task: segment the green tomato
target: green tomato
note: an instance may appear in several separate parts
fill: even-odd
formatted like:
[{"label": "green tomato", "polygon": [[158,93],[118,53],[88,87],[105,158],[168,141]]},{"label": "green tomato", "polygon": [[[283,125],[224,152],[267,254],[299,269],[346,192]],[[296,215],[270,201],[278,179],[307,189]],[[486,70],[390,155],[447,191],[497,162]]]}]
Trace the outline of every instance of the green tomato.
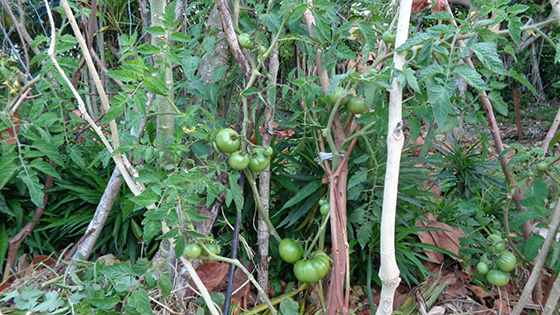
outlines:
[{"label": "green tomato", "polygon": [[476,269],[482,274],[487,274],[489,270],[488,264],[482,261],[477,264]]},{"label": "green tomato", "polygon": [[394,44],[396,39],[396,35],[389,32],[390,31],[384,31],[382,35],[382,40],[387,44],[391,43]]},{"label": "green tomato", "polygon": [[367,105],[365,98],[361,98],[354,97],[349,99],[347,105],[348,111],[354,114],[362,114],[366,112],[368,108]]},{"label": "green tomato", "polygon": [[235,151],[239,148],[241,141],[238,133],[234,130],[230,128],[224,128],[219,131],[216,136],[215,140],[219,150],[224,153],[231,153]]},{"label": "green tomato", "polygon": [[261,149],[260,151],[256,151],[256,154],[250,159],[249,164],[249,169],[256,172],[261,172],[265,170],[268,166],[270,163],[270,157],[266,157],[263,153]]},{"label": "green tomato", "polygon": [[543,161],[543,162],[538,163],[537,166],[537,170],[540,172],[545,172],[549,169],[549,165],[548,163]]},{"label": "green tomato", "polygon": [[305,283],[314,283],[320,280],[325,277],[328,273],[330,266],[330,262],[328,256],[323,252],[320,251],[313,254],[313,258],[306,260],[298,260],[294,266],[294,274],[299,281]]},{"label": "green tomato", "polygon": [[202,252],[201,246],[195,243],[190,243],[186,245],[183,254],[183,256],[190,259],[194,259],[199,257]]},{"label": "green tomato", "polygon": [[489,283],[496,286],[504,286],[508,284],[510,280],[509,274],[505,272],[500,270],[492,269],[491,271],[490,269],[486,275],[486,278]]},{"label": "green tomato", "polygon": [[506,272],[510,272],[516,268],[517,262],[516,256],[512,253],[508,251],[503,251],[500,255],[496,262],[496,266],[502,271]]},{"label": "green tomato", "polygon": [[489,244],[492,248],[491,248],[495,253],[499,253],[503,252],[506,248],[506,244],[505,242],[500,235],[496,234],[492,234],[488,236],[487,240]]},{"label": "green tomato", "polygon": [[283,260],[289,263],[294,263],[298,261],[302,258],[303,254],[303,247],[299,246],[290,238],[284,238],[279,245],[279,254]]},{"label": "green tomato", "polygon": [[249,158],[247,154],[246,154],[240,150],[234,152],[229,156],[228,161],[228,162],[232,169],[239,171],[245,169],[249,164]]},{"label": "green tomato", "polygon": [[[333,105],[337,102],[339,98],[341,98],[344,93],[345,95],[345,91],[344,88],[340,87],[337,87],[333,92],[328,95],[328,98],[331,104],[332,105]],[[349,97],[345,96],[341,101],[340,104],[341,105],[343,106],[347,104]]]},{"label": "green tomato", "polygon": [[220,252],[220,248],[217,244],[211,243],[207,244],[206,243],[206,248],[207,248],[209,252],[218,255]]},{"label": "green tomato", "polygon": [[240,45],[244,48],[249,49],[253,47],[253,43],[250,35],[246,33],[241,33],[238,38]]},{"label": "green tomato", "polygon": [[273,148],[269,146],[268,148],[267,146],[267,148],[263,150],[263,155],[267,157],[268,157],[272,156],[273,152]]},{"label": "green tomato", "polygon": [[325,203],[320,206],[320,212],[323,216],[327,216],[330,212],[330,205],[327,203]]}]

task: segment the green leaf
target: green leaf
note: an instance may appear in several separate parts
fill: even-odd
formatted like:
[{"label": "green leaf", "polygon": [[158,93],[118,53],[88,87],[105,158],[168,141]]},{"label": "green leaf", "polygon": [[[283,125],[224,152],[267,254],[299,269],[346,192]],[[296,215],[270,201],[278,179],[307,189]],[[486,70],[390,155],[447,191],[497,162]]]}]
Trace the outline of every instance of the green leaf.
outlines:
[{"label": "green leaf", "polygon": [[170,36],[170,39],[174,41],[185,43],[188,42],[192,40],[191,36],[181,33],[182,32],[173,31]]},{"label": "green leaf", "polygon": [[508,112],[508,106],[503,99],[501,95],[500,91],[494,90],[489,93],[488,94],[488,98],[491,102],[494,108],[499,113],[504,116],[507,116]]},{"label": "green leaf", "polygon": [[533,261],[536,257],[543,244],[545,239],[542,236],[538,235],[534,235],[529,239],[523,242],[520,249],[522,253],[527,261]]},{"label": "green leaf", "polygon": [[428,102],[432,105],[434,117],[439,127],[443,125],[447,119],[448,114],[452,109],[452,105],[450,100],[453,94],[453,90],[450,88],[450,84],[445,85],[435,85],[428,90],[429,97],[428,98]]},{"label": "green leaf", "polygon": [[0,266],[4,266],[6,255],[9,245],[8,237],[6,229],[5,222],[2,222],[0,230]]},{"label": "green leaf", "polygon": [[482,76],[473,68],[467,65],[459,65],[455,67],[454,72],[455,73],[460,76],[471,86],[477,89],[482,90],[490,90],[489,86],[486,83],[482,78]]},{"label": "green leaf", "polygon": [[160,289],[162,294],[164,298],[168,297],[171,292],[172,288],[172,284],[168,273],[165,273],[161,274],[157,281],[157,284]]},{"label": "green leaf", "polygon": [[529,6],[522,4],[514,4],[516,5],[510,6],[508,7],[507,12],[512,15],[518,15],[516,14],[522,13],[529,9]]},{"label": "green leaf", "polygon": [[162,222],[158,220],[154,220],[144,219],[142,223],[143,223],[143,236],[145,241],[148,242],[152,239],[157,235],[159,234],[162,228],[161,223]]},{"label": "green leaf", "polygon": [[432,39],[438,39],[440,35],[433,34],[429,33],[417,33],[412,37],[408,38],[402,45],[396,48],[395,47],[395,51],[404,51],[409,49],[417,45],[423,44],[425,42]]},{"label": "green leaf", "polygon": [[511,69],[509,74],[508,75],[512,78],[516,80],[520,83],[524,85],[532,91],[533,93],[538,94],[536,90],[532,85],[524,76],[522,73],[519,73],[512,69]]},{"label": "green leaf", "polygon": [[288,24],[291,24],[300,20],[303,15],[307,9],[308,7],[307,3],[305,2],[306,3],[301,3],[294,7],[294,8],[288,21]]},{"label": "green leaf", "polygon": [[318,181],[313,181],[304,186],[301,190],[296,193],[291,199],[287,201],[281,209],[282,210],[283,210],[299,203],[304,200],[316,191],[317,191],[317,189],[323,185],[322,181],[320,180],[316,180]]},{"label": "green leaf", "polygon": [[275,12],[271,11],[270,13],[267,13],[260,16],[263,18],[264,23],[267,27],[269,31],[273,33],[277,33],[281,25],[282,21],[282,16],[281,16]]},{"label": "green leaf", "polygon": [[58,148],[49,142],[45,141],[45,139],[42,140],[44,141],[37,141],[33,142],[32,146],[48,157],[51,160],[58,165],[64,167],[64,162],[61,156],[60,155]]},{"label": "green leaf", "polygon": [[111,106],[109,110],[105,115],[101,121],[101,124],[105,124],[123,115],[124,113],[125,106],[128,100],[128,96],[125,93],[121,92],[120,93],[113,97],[114,98],[110,101],[111,105]]},{"label": "green leaf", "polygon": [[151,76],[150,75],[145,77],[144,81],[144,85],[148,91],[148,92],[164,96],[168,95],[166,94],[168,90],[168,89],[163,80],[162,81],[159,77]]},{"label": "green leaf", "polygon": [[106,297],[98,298],[94,298],[90,300],[90,303],[95,307],[101,310],[109,311],[114,309],[116,305],[120,302],[119,298],[115,296],[104,296]]},{"label": "green leaf", "polygon": [[289,299],[285,299],[280,303],[279,310],[279,314],[282,315],[298,315],[299,313],[299,304],[292,298],[287,298]]},{"label": "green leaf", "polygon": [[233,172],[228,175],[228,179],[230,188],[226,193],[226,199],[229,199],[229,204],[233,200],[238,211],[242,210],[244,205],[243,188],[239,184],[240,172]]},{"label": "green leaf", "polygon": [[487,69],[499,74],[508,75],[499,56],[496,50],[496,43],[491,43],[483,42],[481,43],[476,43],[471,46],[472,51],[476,54],[478,58],[483,64]]},{"label": "green leaf", "polygon": [[134,197],[130,198],[130,202],[131,201],[138,205],[142,207],[146,207],[156,203],[159,199],[159,195],[152,191],[147,189],[139,195]]},{"label": "green leaf", "polygon": [[365,223],[358,227],[357,236],[358,242],[362,248],[362,249],[365,248],[371,239],[372,235],[373,226],[373,222],[371,221],[366,221]]},{"label": "green leaf", "polygon": [[520,19],[521,18],[515,17],[511,18],[508,24],[509,33],[512,39],[515,43],[515,44],[519,44],[519,43],[521,39],[521,28],[523,24]]},{"label": "green leaf", "polygon": [[161,52],[161,50],[159,47],[149,44],[143,44],[137,47],[137,51],[141,54],[142,54],[146,56],[152,56]]},{"label": "green leaf", "polygon": [[154,315],[150,305],[150,301],[148,296],[146,292],[141,285],[136,291],[132,292],[127,301],[127,305],[126,306],[127,310],[130,308],[134,309],[142,315]]},{"label": "green leaf", "polygon": [[43,186],[42,186],[36,173],[28,169],[27,172],[21,171],[19,172],[18,176],[25,184],[29,191],[30,196],[33,203],[38,207],[43,207],[43,200],[44,194],[42,190]]},{"label": "green leaf", "polygon": [[420,88],[418,84],[416,71],[412,70],[414,69],[408,68],[404,70],[404,74],[405,74],[408,85],[416,92],[420,92]]},{"label": "green leaf", "polygon": [[356,55],[355,54],[347,45],[342,42],[341,42],[336,46],[335,53],[335,54],[338,58],[343,59],[352,59],[350,60],[356,59]]},{"label": "green leaf", "polygon": [[120,69],[122,70],[113,70],[109,72],[108,71],[108,76],[116,80],[119,80],[125,83],[134,82],[141,79],[142,77],[137,74],[139,73],[132,71],[128,70],[124,70]]},{"label": "green leaf", "polygon": [[64,301],[59,297],[58,292],[54,291],[49,291],[51,292],[47,292],[44,296],[44,301],[40,304],[33,308],[31,311],[36,312],[48,312],[51,314],[57,309],[63,306],[64,305]]},{"label": "green leaf", "polygon": [[17,164],[15,163],[16,159],[15,155],[9,154],[5,154],[0,160],[0,189],[2,189],[12,177],[14,175],[18,168]]},{"label": "green leaf", "polygon": [[147,34],[148,33],[155,36],[159,36],[166,35],[166,32],[164,28],[160,26],[153,26],[146,29]]},{"label": "green leaf", "polygon": [[50,176],[54,178],[60,179],[60,175],[58,173],[50,164],[45,162],[41,159],[38,158],[31,161],[30,166],[36,169],[42,173]]}]

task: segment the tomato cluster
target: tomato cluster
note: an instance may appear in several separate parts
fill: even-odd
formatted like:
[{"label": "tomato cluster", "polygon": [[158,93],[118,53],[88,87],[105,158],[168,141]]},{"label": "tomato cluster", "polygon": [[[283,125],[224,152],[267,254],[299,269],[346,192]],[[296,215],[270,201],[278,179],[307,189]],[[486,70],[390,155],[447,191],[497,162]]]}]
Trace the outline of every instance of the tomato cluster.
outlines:
[{"label": "tomato cluster", "polygon": [[486,275],[486,280],[491,284],[497,286],[504,286],[508,284],[510,280],[509,272],[513,271],[517,264],[517,259],[515,255],[506,249],[507,248],[505,240],[503,240],[501,236],[496,234],[492,234],[487,237],[487,248],[488,252],[482,255],[480,262],[476,266],[477,270],[482,274]]},{"label": "tomato cluster", "polygon": [[322,251],[315,251],[310,259],[302,259],[303,253],[303,248],[295,243],[291,238],[284,238],[279,245],[279,254],[284,261],[294,264],[294,274],[298,280],[304,283],[313,283],[317,282],[326,276],[330,268],[330,260],[327,254]]},{"label": "tomato cluster", "polygon": [[273,149],[270,147],[265,148],[261,147],[256,147],[252,149],[250,155],[240,148],[241,144],[241,139],[238,133],[234,130],[230,128],[223,128],[216,135],[215,140],[218,150],[225,154],[230,154],[228,158],[228,163],[232,169],[239,171],[246,169],[247,167],[254,172],[261,172],[265,170],[270,163],[270,158],[273,153]]},{"label": "tomato cluster", "polygon": [[365,99],[360,97],[351,97],[347,95],[345,90],[341,87],[337,87],[333,92],[327,95],[328,102],[332,105],[336,104],[337,101],[342,97],[344,97],[340,101],[340,105],[347,106],[348,111],[353,114],[362,114],[366,112],[368,108],[367,103]]}]

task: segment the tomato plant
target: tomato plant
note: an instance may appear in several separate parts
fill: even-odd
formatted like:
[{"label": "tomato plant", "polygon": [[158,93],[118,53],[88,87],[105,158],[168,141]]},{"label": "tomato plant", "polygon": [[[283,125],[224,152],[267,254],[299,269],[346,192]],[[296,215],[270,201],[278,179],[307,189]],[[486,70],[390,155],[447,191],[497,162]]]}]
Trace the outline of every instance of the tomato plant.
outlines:
[{"label": "tomato plant", "polygon": [[279,245],[279,254],[283,260],[289,263],[294,263],[298,261],[302,258],[303,254],[303,248],[295,243],[291,238],[284,238]]},{"label": "tomato plant", "polygon": [[506,244],[505,242],[500,235],[496,234],[492,234],[487,237],[487,240],[489,244],[491,252],[499,253],[503,252],[506,248]]},{"label": "tomato plant", "polygon": [[543,161],[543,162],[538,163],[537,166],[537,170],[540,172],[545,172],[549,169],[549,165],[548,163]]},{"label": "tomato plant", "polygon": [[237,150],[240,146],[241,141],[238,133],[234,130],[230,128],[224,128],[219,131],[216,136],[215,140],[219,150],[224,153],[231,153]]},{"label": "tomato plant", "polygon": [[349,99],[347,105],[349,112],[353,113],[354,114],[362,114],[366,112],[367,110],[367,104],[365,98],[360,98],[354,97]]},{"label": "tomato plant", "polygon": [[211,243],[207,244],[206,243],[206,248],[207,248],[209,252],[218,255],[220,252],[220,248],[217,244]]},{"label": "tomato plant", "polygon": [[511,252],[507,251],[503,251],[500,255],[496,262],[497,267],[502,271],[507,272],[514,270],[517,264],[517,260],[515,255]]},{"label": "tomato plant", "polygon": [[240,150],[234,152],[228,157],[228,162],[231,168],[238,171],[245,169],[249,164],[249,159],[248,155]]},{"label": "tomato plant", "polygon": [[382,40],[387,44],[391,43],[394,44],[396,39],[396,35],[389,32],[390,31],[384,31],[382,35]]},{"label": "tomato plant", "polygon": [[183,254],[183,256],[187,258],[194,259],[199,257],[202,251],[201,246],[195,243],[190,243],[186,245]]},{"label": "tomato plant", "polygon": [[491,269],[493,270],[489,270],[486,276],[487,281],[491,284],[497,286],[504,286],[508,284],[510,280],[510,279],[509,275],[505,272],[501,270]]},{"label": "tomato plant", "polygon": [[313,254],[313,258],[305,260],[298,260],[294,266],[294,274],[299,281],[305,283],[314,283],[320,280],[326,276],[329,270],[330,266],[330,262],[328,256],[323,252],[320,251]]}]

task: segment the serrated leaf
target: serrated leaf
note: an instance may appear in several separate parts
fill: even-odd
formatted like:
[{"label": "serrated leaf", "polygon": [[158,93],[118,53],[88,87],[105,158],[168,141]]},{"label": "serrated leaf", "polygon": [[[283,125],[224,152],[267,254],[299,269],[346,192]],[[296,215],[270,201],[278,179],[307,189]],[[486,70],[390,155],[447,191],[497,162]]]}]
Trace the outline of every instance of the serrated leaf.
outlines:
[{"label": "serrated leaf", "polygon": [[314,181],[307,184],[299,191],[289,200],[285,203],[281,210],[291,207],[299,203],[304,200],[312,194],[317,191],[317,189],[323,185],[322,181],[320,180],[316,180],[318,181]]},{"label": "serrated leaf", "polygon": [[404,71],[408,85],[415,91],[418,92],[420,92],[420,88],[418,84],[416,72],[413,70],[409,68],[408,68]]},{"label": "serrated leaf", "polygon": [[517,14],[522,13],[529,9],[529,6],[522,4],[516,4],[512,6],[510,6],[508,7],[507,12],[512,15],[516,15]]},{"label": "serrated leaf", "polygon": [[282,315],[298,315],[299,313],[299,304],[292,298],[287,298],[289,299],[285,299],[280,303],[279,310],[279,314]]},{"label": "serrated leaf", "polygon": [[491,43],[483,42],[481,43],[476,43],[471,46],[472,51],[476,54],[478,58],[483,64],[486,68],[498,74],[507,75],[507,73],[499,56],[496,49],[496,43]]},{"label": "serrated leaf", "polygon": [[50,176],[54,178],[60,179],[60,175],[58,173],[50,164],[45,162],[41,159],[35,159],[31,161],[30,166],[36,169],[42,173]]},{"label": "serrated leaf", "polygon": [[450,88],[449,84],[445,85],[436,85],[430,88],[428,92],[428,102],[432,105],[434,117],[438,126],[443,126],[443,125],[447,119],[447,117],[452,108],[451,99],[453,92]]},{"label": "serrated leaf", "polygon": [[395,51],[404,51],[409,49],[417,45],[423,44],[425,42],[431,39],[436,39],[440,36],[439,35],[428,33],[416,33],[413,37],[409,38],[400,46],[396,48],[395,47]]},{"label": "serrated leaf", "polygon": [[145,190],[142,194],[133,197],[129,199],[129,200],[142,207],[146,207],[156,203],[159,199],[159,195],[158,195],[152,191],[148,190]]},{"label": "serrated leaf", "polygon": [[482,78],[482,76],[473,68],[467,65],[459,65],[455,67],[454,72],[455,73],[460,76],[471,86],[477,89],[482,90],[490,90],[489,86],[486,83]]},{"label": "serrated leaf", "polygon": [[148,91],[148,92],[156,94],[165,96],[168,90],[168,89],[163,80],[162,81],[159,77],[151,76],[146,76],[144,80],[144,85]]},{"label": "serrated leaf", "polygon": [[141,54],[145,55],[146,56],[152,56],[161,52],[161,49],[158,47],[154,45],[148,44],[143,44],[137,47],[137,51]]},{"label": "serrated leaf", "polygon": [[143,236],[145,241],[148,242],[154,238],[154,237],[160,233],[162,227],[161,225],[161,221],[157,220],[158,221],[154,220],[145,219],[142,223],[143,223]]},{"label": "serrated leaf", "polygon": [[239,183],[240,174],[238,172],[234,172],[229,174],[228,178],[230,189],[228,190],[227,191],[226,195],[230,193],[231,193],[230,198],[232,198],[235,204],[238,211],[242,211],[244,204],[243,190]]},{"label": "serrated leaf", "polygon": [[16,157],[12,155],[6,155],[8,154],[4,155],[0,161],[0,189],[2,189],[12,177],[14,175],[18,168],[17,164],[15,163],[16,159]]},{"label": "serrated leaf", "polygon": [[488,94],[488,99],[491,101],[492,105],[497,112],[504,116],[507,116],[508,112],[508,106],[503,99],[500,92],[495,90],[494,90],[489,93]]},{"label": "serrated leaf", "polygon": [[47,312],[50,314],[54,314],[54,311],[64,305],[64,303],[56,291],[49,291],[51,292],[47,292],[44,296],[44,301],[40,304],[33,308],[31,311],[36,312]]},{"label": "serrated leaf", "polygon": [[155,36],[159,36],[166,35],[166,32],[164,28],[160,26],[153,26],[146,29],[147,34],[148,33]]},{"label": "serrated leaf", "polygon": [[521,28],[523,24],[520,19],[521,18],[516,17],[512,18],[511,18],[508,24],[509,35],[510,35],[515,44],[519,44],[519,43],[521,39]]},{"label": "serrated leaf", "polygon": [[358,242],[362,248],[365,248],[370,241],[372,236],[373,225],[373,221],[367,221],[359,227],[357,232],[357,236]]},{"label": "serrated leaf", "polygon": [[301,3],[294,7],[294,8],[291,15],[290,16],[288,23],[291,24],[297,21],[299,21],[307,9],[308,7],[307,3]]},{"label": "serrated leaf", "polygon": [[64,162],[61,156],[60,155],[58,148],[53,145],[49,142],[45,141],[35,141],[31,146],[35,148],[45,155],[51,160],[55,163],[60,166],[64,166]]},{"label": "serrated leaf", "polygon": [[142,315],[154,315],[150,305],[150,301],[148,296],[144,288],[140,287],[135,291],[128,297],[126,306],[134,309]]},{"label": "serrated leaf", "polygon": [[36,173],[33,171],[26,170],[28,171],[26,172],[21,171],[18,175],[18,179],[19,177],[25,184],[29,191],[30,196],[33,203],[38,207],[43,207],[43,200],[44,194],[42,190],[43,186],[42,186]]},{"label": "serrated leaf", "polygon": [[162,294],[164,298],[168,297],[171,292],[172,288],[172,283],[171,281],[168,273],[163,273],[165,274],[161,274],[157,281],[157,284],[160,289]]},{"label": "serrated leaf", "polygon": [[262,18],[269,31],[273,33],[277,33],[282,23],[282,16],[281,16],[275,12],[270,11],[272,12],[261,15]]},{"label": "serrated leaf", "polygon": [[123,69],[119,70],[114,70],[110,71],[107,75],[112,78],[116,80],[119,80],[126,83],[130,82],[134,82],[141,79],[141,76],[138,75],[138,73],[132,71],[126,70],[121,70]]},{"label": "serrated leaf", "polygon": [[95,307],[101,310],[109,311],[114,309],[116,305],[120,302],[120,298],[113,296],[105,296],[107,297],[99,298],[94,298],[90,300],[90,303]]},{"label": "serrated leaf", "polygon": [[538,94],[537,92],[530,82],[525,78],[523,74],[519,73],[512,69],[511,69],[509,74],[507,75],[514,79],[518,81],[520,83],[524,85],[532,91],[533,93]]},{"label": "serrated leaf", "polygon": [[128,96],[122,92],[117,95],[111,100],[111,106],[109,110],[105,115],[101,121],[101,124],[105,124],[110,122],[111,121],[116,119],[124,114],[125,107],[128,100]]},{"label": "serrated leaf", "polygon": [[338,58],[343,59],[356,59],[356,55],[355,54],[347,45],[342,42],[339,42],[335,50],[335,54]]},{"label": "serrated leaf", "polygon": [[181,32],[173,31],[170,36],[170,39],[174,41],[185,43],[191,41],[192,39],[190,36],[182,33]]}]

